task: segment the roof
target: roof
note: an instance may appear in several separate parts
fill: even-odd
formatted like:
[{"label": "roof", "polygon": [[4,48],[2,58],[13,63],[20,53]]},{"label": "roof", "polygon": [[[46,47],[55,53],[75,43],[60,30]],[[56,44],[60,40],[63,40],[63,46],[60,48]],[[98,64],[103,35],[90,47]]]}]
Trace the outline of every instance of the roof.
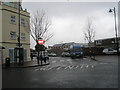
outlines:
[{"label": "roof", "polygon": [[[113,37],[112,38],[108,38],[98,39],[94,41],[100,40],[104,40],[115,39],[117,37]],[[120,39],[120,37],[117,38]]]}]

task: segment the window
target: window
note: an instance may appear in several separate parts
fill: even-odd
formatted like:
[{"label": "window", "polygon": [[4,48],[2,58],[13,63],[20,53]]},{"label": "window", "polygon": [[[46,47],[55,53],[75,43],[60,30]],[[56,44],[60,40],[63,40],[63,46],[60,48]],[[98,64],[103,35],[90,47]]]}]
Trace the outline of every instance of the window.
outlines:
[{"label": "window", "polygon": [[113,40],[112,43],[115,43]]},{"label": "window", "polygon": [[15,23],[16,21],[16,17],[12,15],[11,18],[11,23]]},{"label": "window", "polygon": [[102,44],[102,40],[97,40],[96,43],[96,45],[101,45]]},{"label": "window", "polygon": [[21,40],[25,40],[25,33],[21,33]]},{"label": "window", "polygon": [[16,4],[14,4],[14,8],[18,9],[18,5]]},{"label": "window", "polygon": [[25,25],[25,19],[23,18],[21,18],[21,25]]},{"label": "window", "polygon": [[9,6],[10,3],[8,2],[4,2],[5,5]]},{"label": "window", "polygon": [[16,32],[11,31],[10,34],[11,39],[16,39]]}]

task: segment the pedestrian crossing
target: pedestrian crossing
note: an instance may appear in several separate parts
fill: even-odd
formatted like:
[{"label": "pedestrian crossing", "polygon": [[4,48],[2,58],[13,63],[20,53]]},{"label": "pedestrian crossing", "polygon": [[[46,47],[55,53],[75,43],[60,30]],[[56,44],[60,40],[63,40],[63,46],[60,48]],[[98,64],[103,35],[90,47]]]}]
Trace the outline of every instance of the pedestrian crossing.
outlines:
[{"label": "pedestrian crossing", "polygon": [[78,70],[91,68],[91,69],[95,67],[95,65],[86,65],[82,64],[84,65],[80,64],[82,65],[68,65],[54,66],[49,65],[47,66],[36,67],[35,66],[34,71],[44,71],[55,70],[59,71],[57,70],[68,70],[77,69]]}]

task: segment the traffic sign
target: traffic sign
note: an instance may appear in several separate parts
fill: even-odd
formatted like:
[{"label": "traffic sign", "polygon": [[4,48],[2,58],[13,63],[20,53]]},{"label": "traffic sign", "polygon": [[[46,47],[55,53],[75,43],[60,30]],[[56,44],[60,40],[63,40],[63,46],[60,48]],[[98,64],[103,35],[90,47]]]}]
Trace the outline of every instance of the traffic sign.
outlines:
[{"label": "traffic sign", "polygon": [[41,44],[42,45],[38,44],[35,46],[36,51],[39,52],[40,51],[44,51],[45,50],[45,46]]},{"label": "traffic sign", "polygon": [[40,44],[43,44],[44,41],[42,40],[38,40],[39,45]]}]

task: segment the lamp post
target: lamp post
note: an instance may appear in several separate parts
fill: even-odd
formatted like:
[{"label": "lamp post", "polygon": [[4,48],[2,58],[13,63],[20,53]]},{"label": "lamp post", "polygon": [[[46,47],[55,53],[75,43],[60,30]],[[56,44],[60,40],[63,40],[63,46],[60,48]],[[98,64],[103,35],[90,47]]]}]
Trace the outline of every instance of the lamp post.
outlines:
[{"label": "lamp post", "polygon": [[118,56],[119,48],[118,41],[117,30],[116,17],[116,13],[115,6],[113,9],[109,9],[110,14],[112,11],[114,14],[114,23],[115,27],[114,25],[115,28],[115,32],[116,40],[115,39],[117,50],[117,54]]},{"label": "lamp post", "polygon": [[20,55],[21,57],[20,52],[20,20],[21,22],[20,17],[20,7],[21,9],[20,4],[20,0],[19,0],[18,5],[18,35],[19,33],[18,37],[18,41],[19,53],[19,65],[21,64]]}]

